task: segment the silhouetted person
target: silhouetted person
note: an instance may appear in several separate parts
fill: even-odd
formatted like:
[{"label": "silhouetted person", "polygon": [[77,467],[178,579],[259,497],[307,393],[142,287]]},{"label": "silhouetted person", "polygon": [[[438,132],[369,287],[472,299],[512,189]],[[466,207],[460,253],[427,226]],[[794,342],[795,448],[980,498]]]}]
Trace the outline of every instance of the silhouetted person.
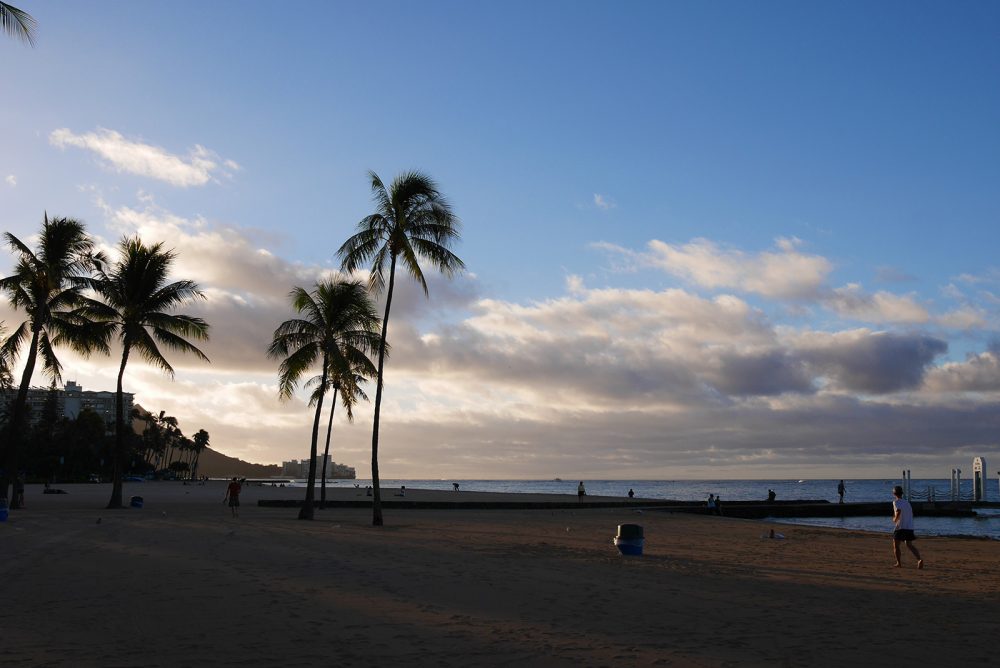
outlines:
[{"label": "silhouetted person", "polygon": [[768,502],[774,502],[776,497],[776,493],[771,489],[769,489],[768,492],[768,499],[767,497]]},{"label": "silhouetted person", "polygon": [[224,501],[228,500],[228,504],[231,509],[232,515],[234,517],[238,517],[238,509],[240,504],[239,497],[242,490],[242,486],[239,480],[235,477],[233,477],[227,488],[226,495]]},{"label": "silhouetted person", "polygon": [[840,481],[837,487],[837,492],[839,496],[839,503],[842,504],[844,503],[844,497],[846,490],[846,488],[843,480]]}]

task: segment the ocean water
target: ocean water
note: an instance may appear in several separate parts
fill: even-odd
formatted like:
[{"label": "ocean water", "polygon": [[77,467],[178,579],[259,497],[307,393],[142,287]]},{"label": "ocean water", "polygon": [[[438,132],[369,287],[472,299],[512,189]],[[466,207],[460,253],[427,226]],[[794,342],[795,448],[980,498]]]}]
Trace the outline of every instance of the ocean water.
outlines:
[{"label": "ocean water", "polygon": [[[587,493],[592,496],[625,497],[631,488],[638,498],[692,501],[706,499],[710,493],[719,496],[725,501],[765,500],[769,489],[774,489],[777,500],[825,500],[837,503],[837,480],[807,480],[583,480]],[[464,491],[522,493],[565,494],[575,497],[579,480],[480,480],[458,479],[436,480],[404,479],[381,479],[382,489],[397,488],[404,485],[409,489],[452,490],[456,481]],[[980,509],[976,518],[917,517],[917,535],[960,535],[1000,539],[1000,509]],[[901,484],[900,479],[845,479],[845,502],[891,501],[893,485]],[[893,528],[890,517],[855,517],[851,518],[804,518],[773,520],[781,522],[890,533]],[[914,498],[932,493],[938,500],[947,500],[950,494],[950,481],[946,479],[912,479],[911,488]],[[987,479],[986,501],[1000,502],[1000,483],[997,478]],[[327,480],[328,486],[339,487],[372,484],[368,479],[351,480]],[[972,499],[972,481],[964,478],[961,482],[962,499]],[[305,486],[305,481],[297,481],[294,486]]]}]

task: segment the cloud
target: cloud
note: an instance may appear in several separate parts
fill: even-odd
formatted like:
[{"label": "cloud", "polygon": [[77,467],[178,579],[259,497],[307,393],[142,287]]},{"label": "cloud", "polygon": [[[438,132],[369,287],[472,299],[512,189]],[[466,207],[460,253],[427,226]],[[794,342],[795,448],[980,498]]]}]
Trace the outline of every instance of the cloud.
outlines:
[{"label": "cloud", "polygon": [[1000,349],[994,348],[986,352],[969,355],[966,361],[947,363],[929,372],[926,384],[927,389],[932,392],[984,392],[995,394],[1000,393]]},{"label": "cloud", "polygon": [[803,333],[796,338],[795,346],[805,362],[815,369],[817,375],[828,382],[830,389],[849,392],[883,394],[918,388],[923,381],[924,375],[935,358],[947,352],[947,342],[923,334],[913,333],[872,332],[864,329],[831,333]]},{"label": "cloud", "polygon": [[[533,301],[484,297],[474,275],[449,280],[430,272],[430,300],[411,280],[399,280],[393,304],[380,439],[383,477],[563,477],[644,478],[797,476],[804,469],[884,475],[913,459],[946,469],[957,452],[996,446],[1000,425],[1000,364],[993,348],[963,362],[940,362],[949,342],[924,332],[850,328],[832,321],[825,332],[775,320],[772,314],[733,294],[702,295],[682,288],[644,289],[589,286],[583,276],[568,276],[563,294]],[[186,434],[205,427],[218,450],[253,461],[272,462],[307,456],[312,416],[302,394],[285,403],[277,401],[277,363],[263,355],[275,326],[292,315],[286,296],[293,285],[307,286],[334,268],[292,262],[280,255],[276,242],[251,229],[171,213],[145,194],[135,206],[102,206],[114,234],[140,233],[147,241],[163,240],[178,252],[176,276],[198,280],[209,298],[183,310],[203,316],[212,326],[208,365],[180,356],[169,357],[179,371],[174,381],[137,360],[126,370],[126,387],[144,407],[177,415]],[[371,438],[371,404],[360,404],[350,425],[336,413],[333,456],[366,474]],[[61,350],[67,376],[92,389],[114,388],[116,365],[106,358],[81,359]],[[21,321],[0,303],[0,316],[10,327]],[[799,252],[791,242],[777,245],[776,255]],[[751,267],[760,258],[744,255]]]},{"label": "cloud", "polygon": [[13,174],[9,174],[11,175],[6,176],[5,181],[10,187],[17,187],[17,177]]},{"label": "cloud", "polygon": [[50,144],[63,149],[68,146],[91,150],[118,172],[125,172],[156,179],[180,187],[202,186],[212,180],[216,174],[229,176],[230,172],[239,170],[239,165],[232,160],[222,159],[214,152],[198,144],[183,157],[170,153],[163,148],[127,139],[116,131],[100,128],[93,132],[77,135],[65,127],[53,131],[49,136]]},{"label": "cloud", "polygon": [[609,210],[616,207],[616,203],[607,198],[603,195],[595,193],[593,195],[593,199],[594,205],[598,208],[602,210]]},{"label": "cloud", "polygon": [[597,247],[617,252],[644,266],[653,267],[680,278],[697,287],[713,290],[722,289],[762,295],[770,298],[799,300],[815,298],[832,269],[832,264],[823,257],[801,253],[798,248],[801,244],[800,240],[779,238],[774,251],[751,254],[734,248],[724,248],[707,239],[696,239],[685,245],[673,245],[657,240],[649,241],[646,253],[634,253],[609,244],[601,244]]},{"label": "cloud", "polygon": [[859,284],[849,284],[843,287],[832,290],[823,298],[824,305],[843,317],[869,322],[882,323],[924,323],[930,320],[930,315],[926,309],[918,303],[913,295],[898,296],[881,290],[873,294],[866,293]]}]

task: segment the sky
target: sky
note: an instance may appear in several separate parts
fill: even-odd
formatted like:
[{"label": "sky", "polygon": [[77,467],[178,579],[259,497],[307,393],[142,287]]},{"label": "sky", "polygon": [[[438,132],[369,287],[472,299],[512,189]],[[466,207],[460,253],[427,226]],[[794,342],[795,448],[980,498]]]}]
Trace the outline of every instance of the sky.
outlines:
[{"label": "sky", "polygon": [[[109,252],[124,234],[164,242],[178,253],[175,278],[197,280],[207,298],[183,309],[210,322],[209,363],[173,354],[175,378],[131,360],[124,384],[142,407],[176,416],[185,434],[207,429],[214,449],[249,461],[271,463],[308,457],[312,413],[300,393],[285,403],[277,398],[277,363],[264,355],[275,327],[293,315],[287,293],[338,272],[337,250],[372,207],[368,171],[388,180],[409,169],[430,174],[463,223],[455,249],[468,271],[450,280],[428,270],[429,298],[409,280],[398,281],[391,312],[379,459],[382,478],[672,479],[893,477],[905,467],[916,477],[947,477],[979,455],[1000,466],[1000,5],[992,2],[380,2],[74,2],[19,0],[39,23],[35,48],[1,34],[0,229],[30,243],[47,214],[77,218]],[[331,457],[370,475],[371,405],[359,405],[352,424],[336,412]],[[61,353],[65,377],[93,390],[113,390],[118,360]],[[9,331],[23,318],[5,303],[0,314]],[[14,256],[3,249],[0,270],[9,274]]]}]

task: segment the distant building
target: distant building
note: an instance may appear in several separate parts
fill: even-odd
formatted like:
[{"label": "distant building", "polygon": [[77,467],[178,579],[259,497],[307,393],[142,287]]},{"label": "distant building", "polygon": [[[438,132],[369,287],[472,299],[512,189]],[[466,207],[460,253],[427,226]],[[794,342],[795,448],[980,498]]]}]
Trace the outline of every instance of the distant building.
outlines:
[{"label": "distant building", "polygon": [[[67,381],[63,389],[29,388],[27,402],[29,410],[29,423],[34,425],[43,417],[47,402],[51,399],[51,392],[55,392],[56,413],[61,417],[76,419],[84,408],[88,408],[102,417],[107,425],[112,428],[115,423],[115,391],[85,391],[74,381]],[[123,410],[127,420],[133,408],[134,394],[125,392],[123,396]],[[17,391],[13,389],[4,392],[5,399],[12,402],[15,398]]]},{"label": "distant building", "polygon": [[[335,462],[326,454],[327,468],[327,479],[356,479],[356,472],[354,468]],[[309,469],[309,460],[291,460],[282,463],[282,476],[294,478],[307,478]],[[317,455],[316,460],[316,474],[319,478],[322,474],[322,468],[324,459],[324,455]]]}]

